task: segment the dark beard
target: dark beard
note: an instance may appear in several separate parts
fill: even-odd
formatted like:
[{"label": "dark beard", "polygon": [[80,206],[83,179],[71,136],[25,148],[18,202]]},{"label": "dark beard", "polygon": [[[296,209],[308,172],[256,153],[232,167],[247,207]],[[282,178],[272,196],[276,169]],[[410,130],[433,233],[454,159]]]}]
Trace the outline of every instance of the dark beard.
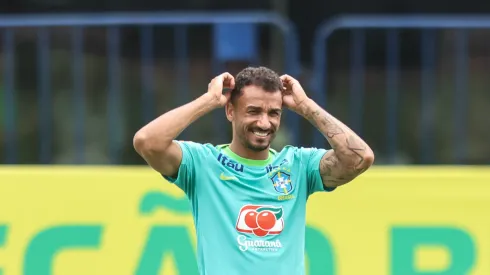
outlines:
[{"label": "dark beard", "polygon": [[246,148],[247,148],[255,152],[260,152],[266,150],[268,147],[268,145],[256,146],[253,145],[247,141],[246,143],[245,141],[245,144]]}]

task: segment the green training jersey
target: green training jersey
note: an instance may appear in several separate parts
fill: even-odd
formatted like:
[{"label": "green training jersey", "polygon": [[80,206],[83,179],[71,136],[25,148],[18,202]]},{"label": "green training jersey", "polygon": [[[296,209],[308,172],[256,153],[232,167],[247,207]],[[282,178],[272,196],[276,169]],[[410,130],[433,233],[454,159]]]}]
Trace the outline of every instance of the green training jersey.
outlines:
[{"label": "green training jersey", "polygon": [[236,275],[251,274],[258,275],[267,274],[298,275],[305,274],[304,256],[305,245],[306,202],[309,196],[318,191],[332,191],[324,188],[319,171],[319,162],[327,150],[322,149],[287,146],[280,152],[271,149],[267,160],[255,160],[245,159],[232,152],[227,145],[216,146],[191,142],[177,141],[183,151],[183,158],[176,178],[165,177],[169,182],[173,183],[185,192],[190,201],[197,237],[197,255],[199,275]]}]

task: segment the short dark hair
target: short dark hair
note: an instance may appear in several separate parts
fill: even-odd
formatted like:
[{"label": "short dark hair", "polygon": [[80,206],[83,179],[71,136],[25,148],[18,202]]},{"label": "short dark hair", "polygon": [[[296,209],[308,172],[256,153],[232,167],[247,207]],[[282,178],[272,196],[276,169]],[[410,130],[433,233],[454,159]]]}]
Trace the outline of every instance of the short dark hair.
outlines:
[{"label": "short dark hair", "polygon": [[237,97],[241,95],[244,87],[252,85],[260,87],[268,92],[274,92],[282,90],[283,86],[282,81],[279,76],[276,72],[266,67],[248,67],[244,69],[236,75],[235,80],[235,87],[232,92],[231,97],[231,101],[233,105]]}]

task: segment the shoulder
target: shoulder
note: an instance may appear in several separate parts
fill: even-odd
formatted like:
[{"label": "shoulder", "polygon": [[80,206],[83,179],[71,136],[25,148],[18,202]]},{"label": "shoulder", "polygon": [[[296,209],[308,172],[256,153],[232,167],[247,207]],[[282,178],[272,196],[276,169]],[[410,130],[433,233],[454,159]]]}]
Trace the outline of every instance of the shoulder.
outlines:
[{"label": "shoulder", "polygon": [[214,155],[219,151],[219,147],[209,143],[200,143],[192,141],[178,140],[173,141],[176,142],[181,148],[184,154],[185,153],[186,153],[194,155]]}]

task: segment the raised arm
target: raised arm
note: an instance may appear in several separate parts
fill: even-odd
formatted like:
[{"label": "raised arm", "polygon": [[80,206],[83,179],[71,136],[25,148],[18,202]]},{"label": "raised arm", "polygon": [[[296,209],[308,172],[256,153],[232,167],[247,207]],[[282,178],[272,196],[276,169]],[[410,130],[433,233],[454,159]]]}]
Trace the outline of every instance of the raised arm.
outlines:
[{"label": "raised arm", "polygon": [[302,103],[301,109],[304,115],[326,138],[333,150],[327,152],[320,162],[320,172],[324,185],[328,187],[334,187],[346,184],[368,169],[374,163],[374,154],[370,147],[357,135],[351,129],[320,107],[313,101],[313,100],[309,99]]},{"label": "raised arm", "polygon": [[133,145],[138,154],[154,169],[163,175],[168,176],[175,176],[179,169],[182,158],[182,152],[179,146],[174,141],[178,136],[184,130],[192,123],[204,115],[217,108],[224,106],[230,97],[230,92],[223,94],[223,88],[228,88],[232,89],[234,86],[234,78],[229,73],[225,73],[218,76],[211,81],[208,86],[208,92],[191,102],[170,111],[162,115],[141,128],[135,135],[133,141]]},{"label": "raised arm", "polygon": [[370,147],[356,134],[348,127],[323,109],[311,99],[307,97],[298,81],[288,76],[283,76],[283,82],[285,83],[286,91],[289,95],[284,100],[293,110],[307,119],[324,135],[333,150],[327,152],[322,159],[320,163],[320,173],[325,187],[336,187],[348,183],[365,171],[374,163],[374,154]]}]

